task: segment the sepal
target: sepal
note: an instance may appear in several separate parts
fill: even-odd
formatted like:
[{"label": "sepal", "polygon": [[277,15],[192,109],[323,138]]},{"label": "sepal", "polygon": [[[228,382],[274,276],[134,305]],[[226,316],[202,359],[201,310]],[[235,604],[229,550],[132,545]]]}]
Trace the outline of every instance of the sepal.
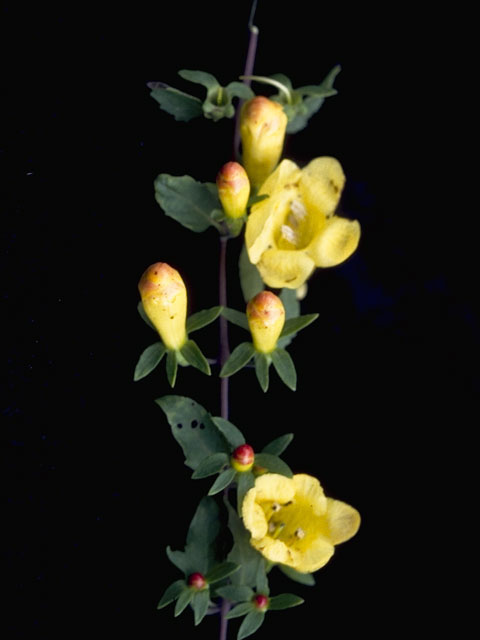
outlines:
[{"label": "sepal", "polygon": [[255,354],[255,349],[252,343],[248,342],[244,342],[237,346],[233,351],[228,359],[225,363],[220,373],[220,377],[228,377],[237,372],[248,364]]},{"label": "sepal", "polygon": [[160,340],[146,348],[141,355],[137,363],[134,374],[134,381],[138,381],[145,377],[155,369],[161,361],[166,352],[166,348]]},{"label": "sepal", "polygon": [[161,609],[177,599],[187,586],[185,580],[177,580],[168,587],[162,597],[157,606],[157,609]]}]

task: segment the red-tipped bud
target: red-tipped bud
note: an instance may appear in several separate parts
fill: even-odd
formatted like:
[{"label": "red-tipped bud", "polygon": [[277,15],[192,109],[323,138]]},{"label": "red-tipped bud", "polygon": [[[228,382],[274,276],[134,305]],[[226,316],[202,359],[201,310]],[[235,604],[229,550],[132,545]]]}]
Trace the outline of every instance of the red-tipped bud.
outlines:
[{"label": "red-tipped bud", "polygon": [[253,298],[247,305],[247,318],[254,345],[256,350],[263,353],[269,353],[276,348],[277,341],[283,328],[285,320],[285,310],[281,299],[270,291],[262,291]]},{"label": "red-tipped bud", "polygon": [[251,182],[257,187],[261,186],[265,180],[274,170],[281,156],[288,120],[281,105],[263,96],[257,96],[244,104],[242,109],[240,129],[242,142],[243,156],[243,163]]},{"label": "red-tipped bud", "polygon": [[262,611],[262,612],[267,610],[269,602],[269,598],[265,595],[261,594],[256,594],[258,595],[255,595],[252,601],[254,606],[258,611]]},{"label": "red-tipped bud", "polygon": [[245,214],[250,192],[250,183],[245,169],[238,162],[228,162],[222,167],[217,176],[216,181],[219,197],[226,215],[233,219],[237,219]]},{"label": "red-tipped bud", "polygon": [[251,469],[253,465],[254,461],[254,451],[252,447],[247,444],[243,444],[236,448],[233,453],[231,459],[231,464],[233,468],[237,471],[243,472]]},{"label": "red-tipped bud", "polygon": [[150,266],[143,274],[138,285],[142,300],[143,307],[147,315],[159,333],[166,347],[170,349],[180,349],[187,339],[186,330],[187,297],[185,285],[179,273],[166,263],[159,262]]},{"label": "red-tipped bud", "polygon": [[200,572],[195,572],[189,576],[187,582],[189,587],[193,589],[198,591],[203,590],[207,586],[207,582],[204,576]]}]

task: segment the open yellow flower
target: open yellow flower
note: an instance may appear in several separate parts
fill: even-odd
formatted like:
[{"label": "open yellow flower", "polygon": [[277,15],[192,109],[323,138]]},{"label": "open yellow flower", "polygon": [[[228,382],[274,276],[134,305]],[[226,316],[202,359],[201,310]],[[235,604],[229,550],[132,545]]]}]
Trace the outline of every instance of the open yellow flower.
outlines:
[{"label": "open yellow flower", "polygon": [[264,282],[269,286],[276,288],[284,287],[295,289],[301,286],[316,267],[328,267],[338,265],[349,257],[357,248],[360,236],[359,222],[334,215],[346,180],[340,163],[333,157],[320,157],[313,160],[302,170],[290,160],[283,160],[263,184],[258,193],[270,196],[254,205],[247,221],[245,239],[250,261],[257,266]]},{"label": "open yellow flower", "polygon": [[334,553],[334,546],[351,538],[358,530],[360,523],[360,516],[357,510],[345,503],[326,497],[318,480],[306,474],[298,474],[290,478],[277,474],[264,474],[256,479],[255,486],[246,493],[242,506],[242,514],[244,525],[251,533],[251,544],[271,562],[284,564],[304,573],[309,573],[317,570],[325,565]]}]

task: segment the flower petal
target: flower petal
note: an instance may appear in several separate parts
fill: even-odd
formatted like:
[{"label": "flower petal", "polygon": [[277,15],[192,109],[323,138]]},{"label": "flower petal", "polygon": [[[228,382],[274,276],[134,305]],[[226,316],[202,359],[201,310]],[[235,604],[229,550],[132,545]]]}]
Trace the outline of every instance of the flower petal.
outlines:
[{"label": "flower petal", "polygon": [[[334,552],[334,546],[329,541],[322,537],[317,537],[303,552],[298,554],[295,565],[288,565],[303,573],[308,573],[318,570],[326,564],[332,556]],[[289,564],[288,562],[284,564]]]},{"label": "flower petal", "polygon": [[262,555],[272,562],[277,563],[286,564],[289,566],[294,566],[297,561],[298,552],[296,552],[288,547],[283,541],[268,536],[260,540],[256,540],[252,538],[251,543]]},{"label": "flower petal", "polygon": [[319,481],[315,478],[306,474],[297,474],[293,476],[293,481],[295,488],[295,497],[305,501],[309,504],[313,511],[314,515],[321,516],[327,511],[327,499],[325,496]]},{"label": "flower petal", "polygon": [[282,475],[273,473],[267,473],[258,477],[255,482],[256,499],[257,503],[266,500],[273,500],[280,503],[284,503],[293,499],[295,492],[295,488],[292,479]]},{"label": "flower petal", "polygon": [[262,278],[267,285],[274,288],[285,288],[295,289],[301,286],[311,274],[315,267],[315,262],[303,251],[297,251],[273,249],[268,249],[263,254],[260,260],[257,264],[258,269]]},{"label": "flower petal", "polygon": [[360,237],[360,226],[357,220],[349,220],[345,218],[335,216],[329,220],[323,230],[319,233],[305,250],[308,255],[318,267],[329,267],[337,265],[341,263],[351,256],[356,249],[358,245]]},{"label": "flower petal", "polygon": [[332,544],[338,544],[346,541],[355,535],[360,525],[360,515],[358,511],[349,505],[340,501],[327,498],[327,519],[330,531],[329,537]]},{"label": "flower petal", "polygon": [[313,160],[302,170],[302,174],[300,182],[300,192],[303,198],[305,206],[309,212],[317,217],[327,217],[333,214],[338,204],[345,182],[345,176],[339,161],[332,157],[320,157]]},{"label": "flower petal", "polygon": [[266,536],[268,529],[268,525],[265,514],[260,505],[256,502],[257,494],[256,488],[251,488],[246,494],[242,506],[242,514],[244,525],[252,533],[252,538],[261,539]]}]

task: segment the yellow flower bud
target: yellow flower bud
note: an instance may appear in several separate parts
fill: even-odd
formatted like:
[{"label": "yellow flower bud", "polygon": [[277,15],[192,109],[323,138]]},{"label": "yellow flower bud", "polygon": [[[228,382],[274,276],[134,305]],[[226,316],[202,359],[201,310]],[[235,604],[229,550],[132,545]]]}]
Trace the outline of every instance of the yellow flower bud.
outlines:
[{"label": "yellow flower bud", "polygon": [[228,162],[222,168],[217,176],[216,181],[219,197],[226,215],[233,219],[239,218],[245,214],[250,192],[250,183],[245,169],[238,162]]},{"label": "yellow flower bud", "polygon": [[285,320],[285,310],[282,302],[279,297],[269,291],[262,291],[253,298],[247,305],[247,317],[251,334],[253,339],[253,343],[256,350],[263,353],[271,353],[276,347],[277,341],[283,328]]},{"label": "yellow flower bud", "polygon": [[144,273],[139,282],[139,288],[145,313],[158,331],[163,342],[168,349],[177,350],[181,348],[187,339],[186,328],[187,297],[185,285],[179,273],[166,263],[159,262],[150,266]]},{"label": "yellow flower bud", "polygon": [[282,152],[288,119],[281,105],[263,96],[257,96],[244,104],[241,113],[240,129],[243,153],[243,163],[251,182],[257,187],[261,186],[265,180],[274,170],[280,158]]}]

